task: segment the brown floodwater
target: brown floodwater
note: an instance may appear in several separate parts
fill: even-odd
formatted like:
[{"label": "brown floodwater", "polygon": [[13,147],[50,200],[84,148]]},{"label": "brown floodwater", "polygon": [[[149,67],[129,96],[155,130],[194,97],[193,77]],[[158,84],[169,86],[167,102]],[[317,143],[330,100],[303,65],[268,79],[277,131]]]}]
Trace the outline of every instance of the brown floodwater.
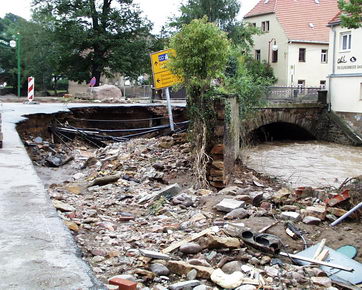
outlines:
[{"label": "brown floodwater", "polygon": [[331,186],[337,187],[347,178],[362,175],[362,147],[355,147],[317,141],[299,141],[297,142],[270,142],[247,148],[242,150],[242,160],[245,165],[259,172],[276,178],[287,183],[293,187],[302,186],[322,187]]}]

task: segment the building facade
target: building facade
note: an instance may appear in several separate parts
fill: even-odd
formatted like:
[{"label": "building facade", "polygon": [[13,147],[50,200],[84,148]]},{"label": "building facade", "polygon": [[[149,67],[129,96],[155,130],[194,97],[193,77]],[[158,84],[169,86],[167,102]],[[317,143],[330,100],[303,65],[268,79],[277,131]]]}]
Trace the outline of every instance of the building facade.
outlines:
[{"label": "building facade", "polygon": [[329,22],[330,32],[330,42],[329,57],[330,61],[329,90],[329,94],[332,110],[336,112],[353,113],[362,113],[362,28],[354,29],[349,29],[341,26],[340,23],[339,14]]},{"label": "building facade", "polygon": [[258,27],[263,31],[263,34],[254,36],[254,42],[253,53],[256,59],[263,61],[271,65],[278,80],[276,85],[280,86],[323,87],[327,85],[328,66],[329,28],[326,26],[329,20],[338,12],[337,1],[333,0],[260,0],[252,10],[245,15],[244,20],[252,25]]}]

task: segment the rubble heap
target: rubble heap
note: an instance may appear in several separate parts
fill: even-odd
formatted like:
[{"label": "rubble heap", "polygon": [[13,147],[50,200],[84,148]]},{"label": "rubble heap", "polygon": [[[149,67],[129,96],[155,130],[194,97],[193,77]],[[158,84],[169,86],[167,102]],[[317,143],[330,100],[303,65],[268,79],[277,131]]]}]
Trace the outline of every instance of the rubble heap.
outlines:
[{"label": "rubble heap", "polygon": [[[86,260],[90,263],[95,274],[110,289],[119,289],[115,284],[133,280],[139,289],[214,289],[218,288],[235,289],[280,289],[291,288],[316,289],[340,287],[341,282],[327,276],[318,263],[329,263],[327,258],[334,251],[319,244],[320,251],[317,263],[306,265],[297,264],[287,256],[319,243],[324,238],[326,244],[335,248],[348,242],[358,247],[362,245],[356,222],[336,229],[329,227],[330,222],[347,212],[339,205],[348,203],[349,197],[338,192],[334,193],[329,190],[308,188],[292,190],[241,166],[236,169],[232,185],[217,192],[209,189],[193,189],[191,164],[192,160],[191,150],[184,133],[176,136],[147,139],[136,139],[123,143],[116,143],[94,151],[75,149],[71,154],[74,161],[67,165],[78,171],[64,183],[50,185],[49,191],[53,204],[66,225],[72,232]],[[356,258],[361,261],[361,254]]]}]

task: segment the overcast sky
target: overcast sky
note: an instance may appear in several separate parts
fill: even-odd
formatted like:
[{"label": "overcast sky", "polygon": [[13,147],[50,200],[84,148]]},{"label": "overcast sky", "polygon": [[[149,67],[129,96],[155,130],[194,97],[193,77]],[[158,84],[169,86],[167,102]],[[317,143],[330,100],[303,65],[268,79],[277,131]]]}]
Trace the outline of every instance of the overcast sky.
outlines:
[{"label": "overcast sky", "polygon": [[[158,33],[163,24],[167,21],[167,19],[175,14],[177,14],[178,8],[182,0],[134,0],[134,2],[139,4],[141,9],[144,11],[144,15],[150,20],[154,23],[154,32]],[[31,0],[1,0],[0,9],[0,17],[4,17],[5,13],[12,13],[18,15],[27,19],[30,19],[31,12],[31,8],[30,6]],[[253,7],[259,0],[239,0],[241,3],[241,9],[239,19]]]}]

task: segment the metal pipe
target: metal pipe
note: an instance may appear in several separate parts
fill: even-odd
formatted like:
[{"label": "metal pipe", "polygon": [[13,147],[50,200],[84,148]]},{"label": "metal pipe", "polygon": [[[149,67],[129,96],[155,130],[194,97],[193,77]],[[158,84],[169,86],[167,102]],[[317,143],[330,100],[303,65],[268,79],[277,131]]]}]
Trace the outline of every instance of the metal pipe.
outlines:
[{"label": "metal pipe", "polygon": [[356,211],[362,207],[362,202],[360,202],[360,203],[350,210],[335,221],[333,223],[332,222],[330,226],[332,226],[332,227],[338,224],[344,220],[346,218]]}]

